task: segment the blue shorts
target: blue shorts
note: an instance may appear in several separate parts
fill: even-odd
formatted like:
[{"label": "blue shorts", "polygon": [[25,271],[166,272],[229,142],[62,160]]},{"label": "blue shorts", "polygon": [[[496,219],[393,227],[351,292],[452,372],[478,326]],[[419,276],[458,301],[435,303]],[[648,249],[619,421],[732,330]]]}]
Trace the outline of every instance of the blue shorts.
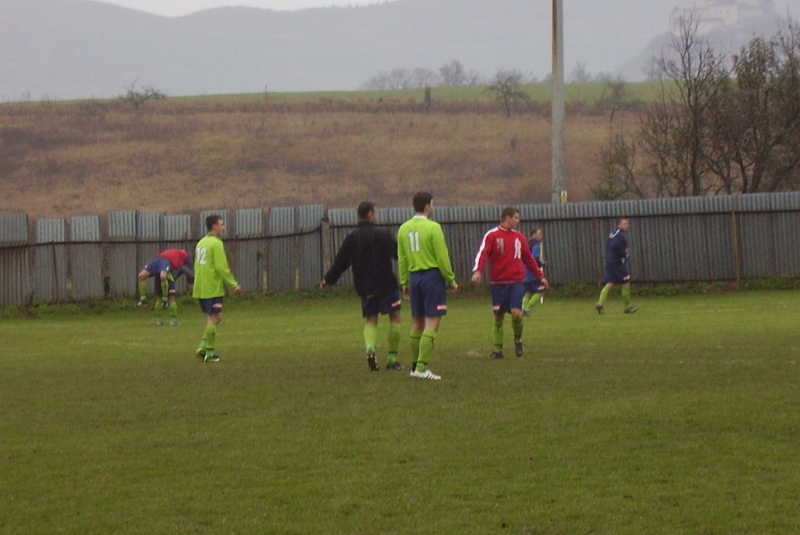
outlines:
[{"label": "blue shorts", "polygon": [[446,315],[447,309],[446,282],[438,269],[431,269],[423,271],[411,272],[409,278],[410,285],[409,290],[410,298],[411,316],[415,318],[420,317],[430,317]]},{"label": "blue shorts", "polygon": [[222,313],[223,305],[223,297],[214,297],[216,298],[203,299],[199,299],[199,304],[202,311],[207,315],[217,315]]},{"label": "blue shorts", "polygon": [[500,315],[504,314],[512,309],[521,309],[523,297],[525,292],[523,282],[508,284],[497,284],[491,286],[491,293],[494,315]]},{"label": "blue shorts", "polygon": [[150,277],[157,276],[160,272],[165,271],[170,272],[170,261],[165,258],[157,257],[146,265],[144,268],[149,274]]},{"label": "blue shorts", "polygon": [[524,282],[524,287],[525,293],[529,293],[531,294],[535,293],[542,292],[546,289],[543,283],[540,280],[536,279],[532,281],[528,281]]},{"label": "blue shorts", "polygon": [[375,316],[380,314],[385,315],[394,312],[400,311],[402,302],[398,291],[393,292],[379,297],[372,297],[362,298],[362,316],[365,317]]},{"label": "blue shorts", "polygon": [[624,284],[630,282],[630,275],[627,263],[622,263],[616,264],[606,264],[604,274],[603,284],[613,283],[616,284]]}]

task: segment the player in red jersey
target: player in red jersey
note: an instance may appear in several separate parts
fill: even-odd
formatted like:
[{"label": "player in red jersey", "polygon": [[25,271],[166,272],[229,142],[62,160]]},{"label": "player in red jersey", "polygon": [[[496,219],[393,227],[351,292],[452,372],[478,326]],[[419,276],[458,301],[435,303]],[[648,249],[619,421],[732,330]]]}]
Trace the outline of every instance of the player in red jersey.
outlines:
[{"label": "player in red jersey", "polygon": [[525,266],[529,269],[537,279],[541,280],[545,287],[550,287],[548,282],[535,259],[531,253],[528,242],[524,235],[516,229],[519,224],[519,209],[508,205],[502,212],[500,225],[488,231],[484,236],[478,251],[473,269],[472,282],[477,283],[481,282],[483,268],[488,260],[490,265],[489,274],[494,315],[493,344],[493,351],[489,358],[498,359],[503,357],[503,325],[506,312],[511,314],[516,356],[521,357],[525,351],[521,340],[523,328],[522,313],[522,299],[524,295]]}]

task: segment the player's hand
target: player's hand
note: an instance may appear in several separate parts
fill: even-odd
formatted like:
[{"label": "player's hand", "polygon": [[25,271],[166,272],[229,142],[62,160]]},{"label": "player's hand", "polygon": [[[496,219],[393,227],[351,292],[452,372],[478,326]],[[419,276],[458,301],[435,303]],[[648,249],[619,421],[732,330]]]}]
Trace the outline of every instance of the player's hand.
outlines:
[{"label": "player's hand", "polygon": [[327,290],[327,289],[329,286],[327,282],[324,279],[320,281],[319,286],[321,290]]},{"label": "player's hand", "polygon": [[476,284],[480,282],[482,278],[482,272],[478,271],[472,274],[471,281]]},{"label": "player's hand", "polygon": [[403,288],[403,298],[408,301],[410,301],[410,292],[408,288]]},{"label": "player's hand", "polygon": [[449,283],[449,286],[453,293],[458,291],[458,285],[456,281],[453,281]]},{"label": "player's hand", "polygon": [[548,280],[545,278],[540,279],[545,288],[549,288],[550,286]]},{"label": "player's hand", "polygon": [[240,285],[237,284],[233,289],[233,292],[237,294],[240,293],[241,293],[242,290]]}]

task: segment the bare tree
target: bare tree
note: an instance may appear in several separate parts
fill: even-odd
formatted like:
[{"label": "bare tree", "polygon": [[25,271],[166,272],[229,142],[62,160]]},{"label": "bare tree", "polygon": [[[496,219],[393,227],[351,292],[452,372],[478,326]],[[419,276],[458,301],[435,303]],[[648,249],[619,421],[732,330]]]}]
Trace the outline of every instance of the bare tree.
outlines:
[{"label": "bare tree", "polygon": [[713,188],[713,176],[706,157],[709,143],[709,112],[719,101],[729,76],[725,66],[725,58],[713,50],[707,41],[700,37],[697,30],[699,21],[694,14],[680,17],[678,33],[672,37],[670,49],[662,54],[656,61],[661,83],[660,98],[646,110],[641,118],[641,137],[644,151],[651,159],[650,169],[658,186],[657,193],[666,196],[703,195]]},{"label": "bare tree", "polygon": [[636,144],[626,139],[624,135],[611,131],[609,138],[609,143],[607,147],[602,148],[599,155],[601,174],[597,185],[590,188],[591,193],[599,200],[639,199],[645,197],[642,187],[636,177]]},{"label": "bare tree", "polygon": [[141,89],[137,89],[136,85],[138,81],[138,78],[131,83],[131,84],[123,98],[126,101],[131,103],[134,107],[134,109],[138,111],[144,103],[150,100],[160,100],[166,98],[166,94],[159,90],[149,86],[142,87]]},{"label": "bare tree", "polygon": [[586,83],[590,81],[592,77],[588,70],[586,61],[581,61],[576,64],[573,68],[569,76],[569,81],[576,83]]},{"label": "bare tree", "polygon": [[522,90],[521,85],[524,76],[521,72],[514,70],[499,70],[492,81],[488,86],[486,92],[494,96],[496,100],[502,102],[507,117],[511,117],[511,107],[514,102],[522,100],[529,100],[530,96]]}]

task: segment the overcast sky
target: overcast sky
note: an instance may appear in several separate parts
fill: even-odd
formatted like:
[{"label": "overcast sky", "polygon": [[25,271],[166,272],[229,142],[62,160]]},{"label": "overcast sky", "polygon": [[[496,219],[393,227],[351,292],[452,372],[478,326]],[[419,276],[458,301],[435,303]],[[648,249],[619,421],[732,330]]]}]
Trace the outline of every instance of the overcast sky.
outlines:
[{"label": "overcast sky", "polygon": [[181,16],[192,12],[224,6],[244,6],[283,11],[321,7],[366,5],[380,3],[384,3],[390,0],[96,0],[105,3],[113,4],[138,10],[165,16]]},{"label": "overcast sky", "polygon": [[[395,0],[95,0],[105,3],[113,4],[159,15],[172,17],[184,15],[194,12],[224,6],[244,6],[283,11],[336,6],[342,7],[386,3]],[[774,0],[779,13],[784,16],[788,8],[793,17],[797,18],[800,7],[800,0]],[[644,3],[661,6],[665,4],[672,6],[676,5],[690,6],[696,3],[692,0],[643,0]],[[614,1],[610,0],[608,5],[613,7]]]}]

